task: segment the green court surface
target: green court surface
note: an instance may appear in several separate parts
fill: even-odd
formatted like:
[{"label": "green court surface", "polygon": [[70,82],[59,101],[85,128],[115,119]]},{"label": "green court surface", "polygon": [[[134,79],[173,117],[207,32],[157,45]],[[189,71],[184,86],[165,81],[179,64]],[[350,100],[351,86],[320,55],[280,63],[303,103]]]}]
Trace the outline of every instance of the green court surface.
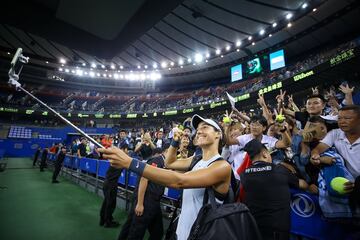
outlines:
[{"label": "green court surface", "polygon": [[[56,240],[67,240],[72,239],[83,240],[115,240],[120,231],[120,227],[113,229],[107,229],[99,226],[99,213],[102,201],[102,198],[59,176],[60,184],[51,184],[52,171],[47,170],[40,172],[38,167],[32,168],[32,161],[28,158],[9,158],[7,168],[4,172],[0,172],[0,239],[5,240],[32,239],[41,240],[45,239]],[[121,223],[125,221],[126,216],[126,212],[116,209],[114,216]]]}]

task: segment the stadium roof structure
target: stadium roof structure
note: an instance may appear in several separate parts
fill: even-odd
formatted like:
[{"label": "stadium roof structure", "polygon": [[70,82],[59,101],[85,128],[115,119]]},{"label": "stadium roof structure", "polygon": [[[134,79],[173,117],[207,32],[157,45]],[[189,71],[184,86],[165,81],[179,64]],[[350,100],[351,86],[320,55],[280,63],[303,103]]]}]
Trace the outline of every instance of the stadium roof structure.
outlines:
[{"label": "stadium roof structure", "polygon": [[357,36],[360,32],[359,1],[315,0],[175,0],[168,1],[154,0],[131,0],[126,1],[110,0],[101,1],[91,0],[30,0],[26,1],[14,0],[3,4],[0,16],[0,42],[1,58],[5,58],[21,46],[25,53],[45,67],[59,69],[62,65],[120,72],[141,72],[158,71],[166,80],[165,84],[173,84],[195,82],[199,83],[228,76],[230,67],[258,54],[263,54],[270,51],[285,48],[288,57],[295,56],[345,36]]}]

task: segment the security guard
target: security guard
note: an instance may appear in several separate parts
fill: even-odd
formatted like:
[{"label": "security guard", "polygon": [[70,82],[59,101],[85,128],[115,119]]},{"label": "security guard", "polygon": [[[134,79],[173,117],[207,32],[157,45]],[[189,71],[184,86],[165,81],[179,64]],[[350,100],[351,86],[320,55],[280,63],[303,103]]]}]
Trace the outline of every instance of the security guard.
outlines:
[{"label": "security guard", "polygon": [[260,231],[264,240],[275,240],[289,239],[290,225],[290,186],[298,188],[306,189],[307,185],[304,180],[299,179],[281,164],[276,165],[272,163],[272,159],[270,154],[266,147],[260,141],[253,139],[245,145],[244,150],[248,153],[252,163],[240,176],[240,180],[245,192],[245,203],[257,222]]},{"label": "security guard", "polygon": [[44,148],[43,153],[42,151],[40,166],[40,171],[43,172],[45,167],[46,167],[46,163],[48,152],[48,148]]},{"label": "security guard", "polygon": [[[105,179],[103,185],[103,190],[104,198],[101,209],[100,214],[100,226],[104,226],[106,228],[111,228],[118,227],[119,223],[113,220],[113,216],[112,215],[116,207],[117,192],[118,184],[119,177],[121,176],[122,169],[117,169],[110,166],[106,173]],[[128,145],[126,141],[121,141],[118,148],[122,149],[125,153],[128,153]]]},{"label": "security guard", "polygon": [[35,153],[33,161],[33,166],[35,166],[38,159],[38,155],[39,156],[41,151],[41,147],[38,147],[38,148]]},{"label": "security guard", "polygon": [[[124,224],[117,240],[142,240],[147,229],[150,235],[149,239],[156,240],[161,240],[163,235],[163,231],[162,214],[160,204],[160,200],[164,192],[164,187],[160,185],[147,180],[146,178],[141,178],[134,192],[134,201],[128,216],[127,220]],[[154,156],[147,161],[149,165],[160,168],[164,168],[164,162],[166,151],[170,144],[166,144],[163,149],[158,148],[154,149]]]},{"label": "security guard", "polygon": [[62,146],[60,151],[55,162],[53,175],[52,178],[52,183],[59,183],[58,179],[57,181],[57,176],[59,175],[62,165],[63,162],[66,155],[66,147],[64,146]]}]

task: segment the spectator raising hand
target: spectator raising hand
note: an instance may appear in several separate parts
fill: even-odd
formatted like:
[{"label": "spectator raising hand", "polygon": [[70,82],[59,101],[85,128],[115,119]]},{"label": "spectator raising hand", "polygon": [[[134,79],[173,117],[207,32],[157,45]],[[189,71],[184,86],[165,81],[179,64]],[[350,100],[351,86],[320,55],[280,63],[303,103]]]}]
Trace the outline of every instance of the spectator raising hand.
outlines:
[{"label": "spectator raising hand", "polygon": [[347,84],[342,84],[339,86],[339,90],[343,93],[344,93],[345,97],[345,105],[351,105],[355,103],[353,103],[352,94],[354,90],[354,87],[350,88],[348,84],[346,83]]}]

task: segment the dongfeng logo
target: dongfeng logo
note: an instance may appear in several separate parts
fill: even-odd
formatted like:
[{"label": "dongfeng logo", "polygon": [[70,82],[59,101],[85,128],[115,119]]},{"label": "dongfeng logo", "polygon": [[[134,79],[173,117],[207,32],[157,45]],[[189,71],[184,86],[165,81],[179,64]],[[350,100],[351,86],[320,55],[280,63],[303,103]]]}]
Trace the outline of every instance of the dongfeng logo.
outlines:
[{"label": "dongfeng logo", "polygon": [[290,204],[292,210],[299,216],[307,218],[307,217],[311,217],[315,212],[315,205],[312,199],[308,196],[304,194],[302,194],[298,193],[300,194],[295,194],[292,196],[292,200]]}]

